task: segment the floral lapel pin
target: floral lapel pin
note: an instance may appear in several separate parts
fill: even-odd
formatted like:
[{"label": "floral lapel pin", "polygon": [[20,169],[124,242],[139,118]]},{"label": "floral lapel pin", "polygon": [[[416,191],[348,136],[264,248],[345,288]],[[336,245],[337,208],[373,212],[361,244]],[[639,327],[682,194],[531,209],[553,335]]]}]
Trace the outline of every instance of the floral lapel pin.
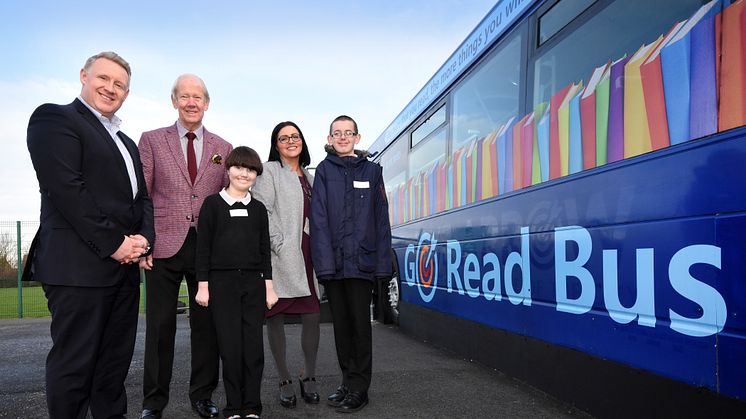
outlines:
[{"label": "floral lapel pin", "polygon": [[219,154],[215,154],[211,156],[210,160],[213,164],[220,165],[222,164],[222,156]]}]

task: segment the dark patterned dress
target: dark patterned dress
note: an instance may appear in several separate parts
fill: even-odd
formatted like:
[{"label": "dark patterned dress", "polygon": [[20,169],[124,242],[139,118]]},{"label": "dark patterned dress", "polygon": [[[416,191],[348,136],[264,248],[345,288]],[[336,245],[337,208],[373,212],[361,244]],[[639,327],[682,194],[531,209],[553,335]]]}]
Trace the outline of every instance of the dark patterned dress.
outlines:
[{"label": "dark patterned dress", "polygon": [[[320,312],[320,305],[317,297],[313,279],[313,270],[310,249],[310,236],[306,228],[303,229],[301,248],[305,265],[305,269],[309,288],[311,293],[310,296],[290,298],[280,298],[276,304],[272,309],[266,311],[266,317],[271,317],[280,313],[294,315]],[[311,194],[312,190],[311,186],[305,176],[299,176],[299,180],[303,191],[304,201],[303,216],[304,227],[308,222],[308,218],[310,211]]]}]

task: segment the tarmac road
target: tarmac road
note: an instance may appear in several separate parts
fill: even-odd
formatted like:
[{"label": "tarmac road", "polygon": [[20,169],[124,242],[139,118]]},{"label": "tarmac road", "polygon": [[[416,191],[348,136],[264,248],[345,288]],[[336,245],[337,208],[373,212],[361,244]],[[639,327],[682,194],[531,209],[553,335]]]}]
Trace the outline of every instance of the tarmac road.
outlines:
[{"label": "tarmac road", "polygon": [[[279,405],[277,386],[280,382],[265,338],[265,366],[262,393],[264,409],[263,418],[516,418],[591,418],[587,414],[552,398],[538,390],[481,365],[464,360],[424,342],[417,341],[401,333],[397,327],[373,322],[374,359],[372,384],[369,392],[370,404],[359,412],[349,415],[339,414],[323,403],[326,396],[334,391],[340,380],[334,347],[332,324],[322,323],[317,372],[323,402],[318,405],[305,405],[300,398],[296,409],[285,409]],[[0,320],[0,418],[34,418],[47,417],[44,390],[44,368],[46,355],[51,345],[49,334],[50,318],[36,319]],[[186,314],[178,316],[176,358],[171,388],[171,400],[164,413],[164,418],[199,418],[191,409],[188,400],[189,358],[189,334],[188,319]],[[141,409],[143,357],[145,322],[141,315],[135,352],[127,382],[129,418],[138,418]],[[286,328],[288,347],[288,362],[291,370],[301,371],[300,324],[287,324]],[[213,398],[221,408],[224,403],[222,380]],[[299,397],[297,380],[293,380]]]}]

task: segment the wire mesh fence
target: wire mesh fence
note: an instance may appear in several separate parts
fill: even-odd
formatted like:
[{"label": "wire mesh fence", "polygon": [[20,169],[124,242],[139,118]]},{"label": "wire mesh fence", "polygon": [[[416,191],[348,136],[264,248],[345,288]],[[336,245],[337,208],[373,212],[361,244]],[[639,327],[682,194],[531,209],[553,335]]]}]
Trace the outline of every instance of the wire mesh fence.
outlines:
[{"label": "wire mesh fence", "polygon": [[[0,220],[0,319],[31,317],[44,317],[50,315],[47,305],[47,301],[40,283],[32,281],[23,283],[20,279],[21,275],[31,243],[39,225],[39,221],[20,221]],[[186,283],[182,281],[180,293],[178,312],[184,312],[188,306],[188,294]],[[144,313],[145,307],[145,290],[146,282],[141,274],[142,281],[141,286],[140,312]]]},{"label": "wire mesh fence", "polygon": [[39,284],[35,282],[21,283],[20,276],[31,243],[39,225],[38,221],[16,221],[0,220],[0,318],[33,317],[41,317],[49,315],[43,291]]}]

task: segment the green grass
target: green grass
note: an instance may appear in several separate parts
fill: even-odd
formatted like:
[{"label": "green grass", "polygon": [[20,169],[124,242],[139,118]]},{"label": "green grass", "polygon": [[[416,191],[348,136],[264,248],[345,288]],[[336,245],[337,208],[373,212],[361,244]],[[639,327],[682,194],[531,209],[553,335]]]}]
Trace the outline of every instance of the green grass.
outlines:
[{"label": "green grass", "polygon": [[[23,317],[46,317],[50,315],[47,306],[47,301],[41,286],[35,286],[31,287],[22,287]],[[5,319],[18,318],[18,292],[17,288],[0,288],[0,319]],[[188,294],[187,290],[186,283],[182,281],[180,293],[180,300],[186,303]],[[144,313],[144,287],[141,283],[140,313]]]},{"label": "green grass", "polygon": [[[23,296],[23,317],[44,317],[49,316],[49,312],[47,308],[47,301],[41,286],[36,287],[26,287],[22,288]],[[0,319],[14,318],[18,318],[18,288],[0,288]]]}]

